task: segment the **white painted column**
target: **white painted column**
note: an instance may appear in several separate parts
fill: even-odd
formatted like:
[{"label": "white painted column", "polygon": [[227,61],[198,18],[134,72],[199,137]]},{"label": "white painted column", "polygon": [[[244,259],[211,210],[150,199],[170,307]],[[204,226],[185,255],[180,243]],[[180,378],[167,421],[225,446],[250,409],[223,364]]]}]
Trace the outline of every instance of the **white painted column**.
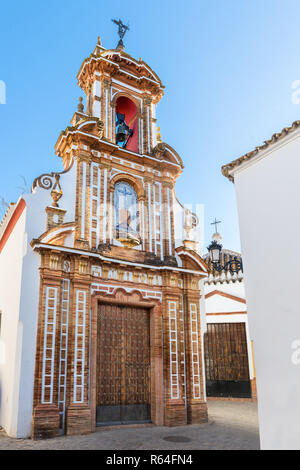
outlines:
[{"label": "white painted column", "polygon": [[106,243],[107,222],[107,185],[108,171],[105,167],[104,171],[104,175],[103,192],[103,243]]},{"label": "white painted column", "polygon": [[82,162],[81,164],[82,178],[82,185],[81,204],[81,238],[84,239],[85,237],[85,224],[86,204],[86,162]]},{"label": "white painted column", "polygon": [[170,188],[167,188],[167,213],[168,237],[168,241],[169,251],[169,255],[172,256],[172,237],[171,218],[171,206],[170,208],[171,202],[171,193]]},{"label": "white painted column", "polygon": [[149,251],[152,252],[152,205],[151,200],[152,202],[151,193],[151,184],[149,181],[148,186],[148,215],[149,233]]},{"label": "white painted column", "polygon": [[93,116],[96,117],[101,118],[101,84],[98,78],[95,79],[93,86]]},{"label": "white painted column", "polygon": [[[90,246],[97,248],[99,244],[100,226],[100,213],[99,215],[100,207],[100,200],[101,178],[101,170],[98,165],[98,164],[93,162],[91,165],[90,191]],[[93,240],[92,234],[94,234],[96,238],[96,244],[94,247]]]},{"label": "white painted column", "polygon": [[[157,129],[156,122],[154,121],[152,121],[152,143],[153,149],[157,144]],[[151,105],[152,115],[152,120],[156,119],[156,106],[153,102]]]}]

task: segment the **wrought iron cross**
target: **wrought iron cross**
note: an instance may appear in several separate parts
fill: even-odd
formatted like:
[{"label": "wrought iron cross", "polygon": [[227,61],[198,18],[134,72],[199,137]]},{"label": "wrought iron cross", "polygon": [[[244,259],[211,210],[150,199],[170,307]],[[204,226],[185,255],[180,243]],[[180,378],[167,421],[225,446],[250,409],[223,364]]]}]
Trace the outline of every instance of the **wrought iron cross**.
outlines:
[{"label": "wrought iron cross", "polygon": [[215,231],[217,232],[218,227],[217,227],[219,223],[220,225],[221,221],[217,221],[216,217],[215,220],[212,224],[211,222],[211,225],[215,225]]},{"label": "wrought iron cross", "polygon": [[114,19],[112,19],[112,22],[116,24],[118,27],[118,34],[120,38],[119,42],[118,43],[117,48],[122,47],[124,47],[123,39],[126,33],[129,29],[129,25],[124,25],[121,19],[118,21]]}]

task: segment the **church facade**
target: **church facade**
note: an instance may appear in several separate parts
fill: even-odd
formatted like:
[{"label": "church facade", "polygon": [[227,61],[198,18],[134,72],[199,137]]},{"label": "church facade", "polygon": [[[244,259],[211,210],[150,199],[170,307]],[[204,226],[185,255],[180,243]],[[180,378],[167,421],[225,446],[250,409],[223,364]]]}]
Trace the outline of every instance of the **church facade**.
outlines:
[{"label": "church facade", "polygon": [[199,423],[207,421],[203,350],[204,280],[207,275],[207,268],[197,249],[197,216],[180,204],[175,195],[175,182],[183,169],[182,160],[174,149],[162,141],[157,129],[156,106],[162,97],[164,88],[157,74],[144,62],[128,55],[121,46],[116,49],[106,50],[99,39],[95,50],[83,63],[77,76],[78,82],[86,97],[85,107],[81,98],[70,125],[60,135],[55,146],[56,155],[62,160],[63,170],[58,173],[46,173],[35,179],[31,194],[23,195],[16,204],[10,206],[0,226],[0,303],[1,319],[0,342],[0,424],[10,436],[40,438],[93,432],[98,425],[144,422],[169,426]]}]

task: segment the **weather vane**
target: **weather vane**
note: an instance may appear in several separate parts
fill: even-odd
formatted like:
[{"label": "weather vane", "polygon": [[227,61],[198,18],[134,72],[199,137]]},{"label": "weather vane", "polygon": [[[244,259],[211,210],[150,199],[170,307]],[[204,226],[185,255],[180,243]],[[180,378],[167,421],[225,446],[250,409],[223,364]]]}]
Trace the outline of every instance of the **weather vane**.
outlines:
[{"label": "weather vane", "polygon": [[118,21],[114,19],[112,19],[112,22],[116,24],[118,27],[118,34],[120,38],[119,43],[118,41],[117,49],[121,48],[125,48],[124,47],[123,39],[126,33],[129,29],[129,25],[124,25],[121,19]]}]

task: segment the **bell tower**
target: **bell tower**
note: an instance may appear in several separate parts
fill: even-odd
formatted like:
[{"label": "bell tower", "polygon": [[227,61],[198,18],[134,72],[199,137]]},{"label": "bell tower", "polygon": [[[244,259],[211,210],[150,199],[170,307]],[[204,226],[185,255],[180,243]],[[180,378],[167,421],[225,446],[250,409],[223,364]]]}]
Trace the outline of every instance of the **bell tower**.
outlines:
[{"label": "bell tower", "polygon": [[125,115],[125,124],[131,129],[132,133],[125,148],[137,154],[150,154],[157,143],[156,136],[157,132],[156,125],[156,106],[163,95],[164,86],[158,76],[153,71],[142,59],[136,60],[120,48],[112,50],[106,50],[102,45],[99,37],[98,42],[92,55],[84,61],[77,76],[78,83],[86,95],[86,114],[102,120],[104,124],[104,138],[113,144],[123,142],[118,140],[117,128],[120,124],[120,114]]},{"label": "bell tower", "polygon": [[[104,49],[99,37],[93,53],[83,61],[77,76],[78,84],[85,93],[86,101],[85,111],[82,98],[71,121],[76,137],[67,130],[63,132],[55,147],[58,156],[62,157],[66,169],[73,154],[78,166],[77,192],[78,202],[76,208],[79,225],[76,231],[76,246],[97,250],[104,245],[119,246],[135,249],[143,253],[142,262],[146,259],[161,264],[177,265],[175,250],[175,234],[173,209],[175,180],[183,170],[182,161],[174,149],[161,141],[158,132],[156,117],[156,107],[163,95],[164,87],[159,77],[142,59],[136,60],[124,51],[124,47],[121,35],[117,49]],[[131,209],[126,211],[121,206],[127,203],[131,200]],[[114,187],[120,180],[130,186],[124,187]],[[128,255],[128,249],[123,256]]]}]

